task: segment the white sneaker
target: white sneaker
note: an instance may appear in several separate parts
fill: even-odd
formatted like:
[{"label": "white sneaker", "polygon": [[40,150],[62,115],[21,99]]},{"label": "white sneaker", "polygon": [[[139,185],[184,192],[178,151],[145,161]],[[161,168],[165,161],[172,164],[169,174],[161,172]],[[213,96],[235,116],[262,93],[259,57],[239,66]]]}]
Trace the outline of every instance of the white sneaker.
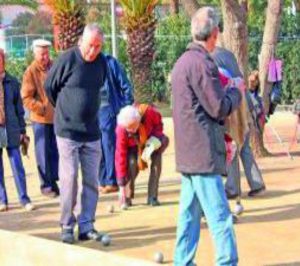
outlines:
[{"label": "white sneaker", "polygon": [[8,210],[8,206],[7,205],[2,203],[1,205],[0,203],[0,212],[4,212]]},{"label": "white sneaker", "polygon": [[122,210],[127,210],[129,206],[128,205],[127,203],[124,203],[120,204],[121,211]]},{"label": "white sneaker", "polygon": [[35,206],[31,203],[28,203],[24,205],[25,210],[29,212],[35,210]]}]

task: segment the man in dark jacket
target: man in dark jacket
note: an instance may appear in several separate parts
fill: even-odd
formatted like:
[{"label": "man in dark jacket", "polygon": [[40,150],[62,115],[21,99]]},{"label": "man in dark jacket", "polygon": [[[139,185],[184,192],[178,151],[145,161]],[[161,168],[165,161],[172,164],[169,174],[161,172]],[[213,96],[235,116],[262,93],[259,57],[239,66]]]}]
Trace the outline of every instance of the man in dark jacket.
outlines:
[{"label": "man in dark jacket", "polygon": [[[192,265],[195,256],[200,233],[200,219],[204,214],[211,231],[216,248],[216,265],[237,265],[238,259],[232,216],[229,209],[221,176],[225,171],[226,157],[224,135],[220,122],[240,105],[241,94],[237,88],[230,88],[224,91],[221,86],[217,67],[209,54],[215,47],[218,34],[218,17],[215,10],[210,7],[205,7],[198,10],[192,19],[192,33],[193,41],[188,47],[185,53],[179,58],[174,67],[172,73],[173,113],[175,136],[176,166],[178,171],[182,173],[182,178],[180,206],[174,262],[175,266]],[[240,90],[245,88],[241,86]]]},{"label": "man in dark jacket", "polygon": [[[257,195],[265,190],[265,185],[262,176],[261,172],[255,160],[252,150],[250,146],[250,130],[246,135],[243,145],[238,149],[239,151],[235,155],[227,170],[227,178],[225,186],[226,193],[228,198],[231,199],[237,198],[240,192],[241,194],[240,185],[240,178],[241,178],[239,162],[239,158],[240,156],[245,171],[245,175],[250,188],[248,195],[251,197]],[[227,70],[233,78],[239,77],[244,78],[240,70],[236,59],[234,54],[230,51],[224,48],[216,47],[212,54],[212,56],[218,66]],[[252,103],[251,96],[248,90],[245,95],[249,112],[252,114],[254,107]]]},{"label": "man in dark jacket", "polygon": [[20,143],[25,136],[26,132],[26,125],[24,119],[24,111],[20,94],[20,85],[16,79],[5,72],[5,60],[4,51],[0,48],[0,212],[8,210],[8,201],[4,179],[4,171],[2,153],[3,155],[3,148],[6,148],[10,162],[21,205],[28,211],[30,211],[34,209],[30,199],[27,194],[25,174],[20,151]]},{"label": "man in dark jacket", "polygon": [[[55,107],[55,112],[54,127],[58,145],[59,157],[60,194],[61,208],[61,225],[62,229],[61,240],[66,243],[72,244],[75,242],[74,233],[74,228],[76,221],[78,221],[79,231],[79,240],[92,240],[100,241],[103,236],[94,229],[95,214],[98,198],[98,186],[99,166],[101,157],[100,138],[100,134],[98,116],[100,93],[100,89],[104,84],[104,78],[106,74],[105,62],[101,52],[103,40],[103,34],[100,28],[95,24],[90,24],[85,27],[82,38],[78,47],[73,47],[60,56],[51,69],[45,84],[45,88],[50,101]],[[83,181],[82,186],[81,197],[77,197],[78,187],[77,181],[78,177],[79,163],[81,167]],[[80,214],[75,218],[74,211],[76,204],[79,204]]]},{"label": "man in dark jacket", "polygon": [[99,120],[101,135],[100,141],[101,139],[102,156],[100,164],[99,178],[100,190],[103,193],[108,193],[118,191],[118,188],[116,179],[115,162],[116,136],[115,132],[116,128],[116,117],[122,107],[133,104],[133,92],[132,87],[122,66],[115,58],[109,55],[105,55],[105,59],[107,68],[107,73],[105,81],[105,85],[101,88],[101,92],[99,116]]}]

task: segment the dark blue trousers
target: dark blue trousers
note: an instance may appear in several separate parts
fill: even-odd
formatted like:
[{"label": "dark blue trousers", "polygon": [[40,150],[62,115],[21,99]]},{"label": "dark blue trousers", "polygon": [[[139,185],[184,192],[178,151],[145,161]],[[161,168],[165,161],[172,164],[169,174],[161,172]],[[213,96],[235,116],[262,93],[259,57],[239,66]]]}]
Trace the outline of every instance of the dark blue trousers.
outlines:
[{"label": "dark blue trousers", "polygon": [[59,178],[58,173],[58,161],[59,159],[55,134],[54,133],[54,129],[53,125],[49,124],[43,124],[34,122],[33,124],[35,147],[35,153],[39,176],[41,185],[41,189],[50,188],[55,192],[59,193],[59,190],[56,182]]},{"label": "dark blue trousers", "polygon": [[116,137],[115,131],[116,127],[116,118],[111,111],[111,107],[107,106],[100,109],[99,114],[99,120],[101,135],[101,143],[102,155],[100,163],[99,180],[99,184],[102,186],[112,185],[113,186],[117,186],[116,176],[115,171],[115,159]]},{"label": "dark blue trousers", "polygon": [[[7,152],[9,159],[15,182],[18,193],[20,204],[24,205],[30,202],[30,200],[27,194],[26,181],[25,177],[25,173],[20,152],[19,147],[15,147],[17,148],[7,148]],[[3,153],[3,149],[0,149],[0,202],[3,204],[7,205],[8,203],[8,199],[5,186],[4,177],[3,159],[2,156]]]}]

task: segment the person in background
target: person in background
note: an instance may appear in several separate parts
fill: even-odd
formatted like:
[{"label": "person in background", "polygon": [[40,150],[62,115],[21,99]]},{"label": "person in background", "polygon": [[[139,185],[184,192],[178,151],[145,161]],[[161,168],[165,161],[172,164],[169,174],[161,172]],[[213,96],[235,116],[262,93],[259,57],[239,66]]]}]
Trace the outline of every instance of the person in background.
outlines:
[{"label": "person in background", "polygon": [[200,220],[205,215],[216,249],[216,265],[227,265],[236,266],[238,262],[237,246],[233,226],[233,218],[226,197],[221,175],[226,172],[226,155],[223,126],[219,123],[239,107],[244,91],[244,85],[237,88],[231,87],[224,90],[221,85],[217,66],[209,53],[215,49],[219,31],[218,27],[219,19],[215,10],[210,7],[202,7],[192,16],[191,29],[193,42],[188,45],[187,49],[177,61],[172,71],[173,119],[174,123],[176,166],[177,170],[182,174],[178,224],[177,229],[176,245],[174,253],[174,266],[195,265],[193,262],[196,252],[200,235]]},{"label": "person in background", "polygon": [[44,84],[48,73],[52,65],[49,54],[50,42],[42,39],[33,40],[33,49],[34,59],[25,72],[23,78],[21,94],[24,105],[30,112],[30,118],[32,122],[35,144],[35,153],[39,177],[41,185],[40,186],[42,194],[51,197],[55,197],[59,195],[59,189],[57,184],[58,178],[58,162],[59,160],[56,140],[54,132],[53,120],[54,118],[54,108],[48,99],[45,91]]},{"label": "person in background", "polygon": [[[101,53],[103,41],[103,33],[97,24],[87,24],[84,29],[83,34],[78,46],[69,49],[60,56],[52,67],[45,83],[45,88],[50,101],[55,107],[55,115],[54,124],[59,154],[60,199],[61,213],[61,240],[65,243],[71,244],[75,243],[74,228],[77,221],[79,232],[78,239],[81,241],[90,240],[101,241],[103,235],[94,229],[95,214],[98,200],[98,187],[99,167],[101,156],[100,135],[98,115],[100,100],[100,89],[104,84],[106,73],[105,59]],[[80,164],[82,175],[82,185],[81,194],[78,196],[78,174]],[[75,215],[75,206],[78,211],[77,218]]]},{"label": "person in background", "polygon": [[5,70],[5,56],[4,51],[0,48],[0,212],[8,211],[8,199],[4,179],[3,154],[3,149],[6,148],[18,193],[20,203],[27,211],[31,211],[35,209],[27,193],[26,181],[26,177],[20,151],[20,145],[24,138],[26,138],[26,126],[24,118],[24,111],[20,94],[20,85],[17,80],[17,79],[8,74]]},{"label": "person in background", "polygon": [[[261,173],[253,155],[252,150],[250,146],[250,131],[248,131],[245,136],[243,144],[238,149],[227,169],[227,177],[225,185],[225,188],[228,199],[236,199],[241,191],[239,191],[239,186],[238,182],[240,182],[241,175],[240,171],[239,158],[240,157],[244,167],[245,171],[245,175],[250,188],[248,195],[250,197],[256,196],[265,190],[265,185],[263,181]],[[244,78],[239,68],[236,58],[232,52],[224,48],[217,47],[211,54],[216,63],[218,67],[226,70],[229,74],[230,78]],[[248,110],[251,116],[249,120],[250,122],[254,120],[255,123],[256,118],[253,118],[252,114],[254,109],[253,102],[258,95],[255,96],[257,93],[250,93],[251,89],[245,93]],[[249,128],[251,128],[251,123],[249,123]]]},{"label": "person in background", "polygon": [[131,85],[123,68],[117,59],[109,55],[105,55],[105,59],[107,68],[107,73],[105,81],[105,85],[101,88],[101,94],[99,116],[99,120],[101,135],[100,142],[101,140],[102,156],[100,166],[99,178],[100,188],[100,192],[105,193],[109,193],[118,191],[115,169],[115,159],[116,137],[115,133],[116,127],[116,117],[122,107],[132,104],[134,100],[133,97],[133,90]]},{"label": "person in background", "polygon": [[117,122],[116,135],[117,139],[116,144],[116,171],[118,184],[120,188],[120,203],[122,208],[125,209],[132,205],[132,199],[134,198],[135,180],[140,170],[143,170],[150,166],[150,174],[148,184],[148,196],[147,205],[156,206],[160,205],[158,198],[159,179],[161,174],[162,162],[162,154],[168,146],[169,140],[167,136],[163,134],[163,125],[161,115],[153,106],[145,104],[135,104],[135,105],[122,108],[117,118]]}]

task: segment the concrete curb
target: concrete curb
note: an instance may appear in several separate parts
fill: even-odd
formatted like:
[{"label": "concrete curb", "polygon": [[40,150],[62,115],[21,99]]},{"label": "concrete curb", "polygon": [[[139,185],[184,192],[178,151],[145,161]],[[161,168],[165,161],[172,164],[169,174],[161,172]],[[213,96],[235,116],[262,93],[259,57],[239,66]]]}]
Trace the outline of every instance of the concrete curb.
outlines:
[{"label": "concrete curb", "polygon": [[11,232],[3,230],[0,230],[0,261],[1,266],[16,266],[20,265],[25,266],[65,266],[69,265],[76,266],[102,265],[109,266],[153,266],[158,265],[153,263],[141,260],[128,258],[120,256],[73,245],[69,245],[54,241],[39,238],[18,233]]}]

